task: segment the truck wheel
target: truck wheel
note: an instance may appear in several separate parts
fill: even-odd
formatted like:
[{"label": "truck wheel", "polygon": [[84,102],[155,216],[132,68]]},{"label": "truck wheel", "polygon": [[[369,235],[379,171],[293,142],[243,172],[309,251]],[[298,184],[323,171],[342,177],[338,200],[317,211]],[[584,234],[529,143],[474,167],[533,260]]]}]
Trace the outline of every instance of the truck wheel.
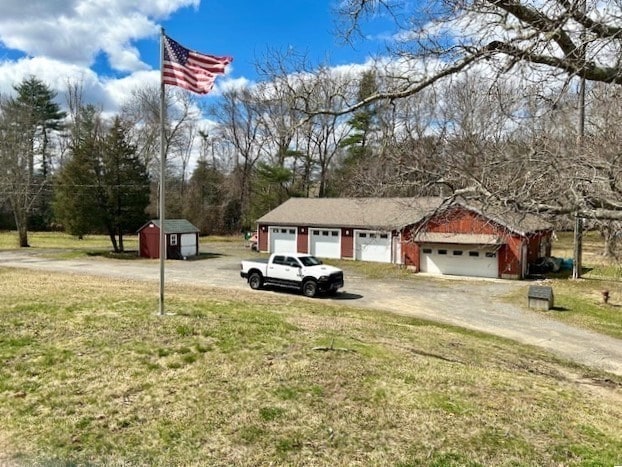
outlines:
[{"label": "truck wheel", "polygon": [[317,292],[317,286],[316,282],[312,280],[307,280],[309,281],[304,282],[302,289],[303,295],[307,297],[311,297],[311,298],[315,296]]},{"label": "truck wheel", "polygon": [[263,280],[261,274],[254,272],[249,276],[248,281],[249,285],[253,290],[257,290],[261,288],[263,284]]}]

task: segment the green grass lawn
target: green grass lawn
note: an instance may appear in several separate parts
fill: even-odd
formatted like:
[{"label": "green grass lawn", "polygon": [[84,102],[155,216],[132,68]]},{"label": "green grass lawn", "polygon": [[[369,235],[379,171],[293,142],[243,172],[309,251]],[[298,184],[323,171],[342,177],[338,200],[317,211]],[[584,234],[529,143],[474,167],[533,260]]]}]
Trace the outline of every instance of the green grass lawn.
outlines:
[{"label": "green grass lawn", "polygon": [[167,294],[169,316],[157,317],[157,289],[150,283],[110,280],[0,268],[0,421],[0,465],[436,465],[613,465],[622,463],[622,380],[559,361],[545,352],[491,336],[379,312],[357,310],[291,296],[177,287]]},{"label": "green grass lawn", "polygon": [[[583,238],[583,262],[584,270],[581,279],[575,280],[571,279],[569,271],[557,274],[549,274],[545,284],[552,287],[555,295],[555,309],[548,315],[569,324],[586,328],[622,339],[622,264],[615,260],[608,259],[602,256],[603,248],[602,240],[597,232],[588,232]],[[573,250],[573,236],[572,232],[557,233],[557,240],[553,245],[553,256],[568,258],[572,258]],[[605,289],[610,293],[609,303],[604,303],[602,293]],[[526,288],[522,296],[526,296]]]},{"label": "green grass lawn", "polygon": [[[82,239],[60,232],[29,232],[28,237],[30,248],[39,249],[59,249],[74,250],[80,252],[99,251],[103,250],[108,251],[112,250],[112,244],[108,236],[102,235],[85,235]],[[0,232],[0,249],[8,249],[19,248],[19,244],[17,232]],[[137,250],[138,246],[138,239],[137,235],[124,236],[124,245],[126,250]]]},{"label": "green grass lawn", "polygon": [[[546,283],[554,288],[556,311],[548,313],[550,317],[561,320],[570,324],[583,327],[622,339],[622,265],[602,258],[602,241],[596,232],[589,232],[584,239],[584,265],[586,269],[583,278],[578,281],[569,279],[569,273],[549,275]],[[53,232],[31,232],[29,236],[32,249],[54,250],[53,257],[68,259],[85,256],[101,255],[130,260],[137,258],[138,241],[136,236],[126,236],[125,241],[127,253],[114,255],[110,252],[111,244],[108,238],[102,235],[90,235],[81,240],[63,233]],[[421,277],[395,265],[341,260],[329,260],[330,264],[343,268],[347,273],[375,279],[405,280],[410,281],[435,279]],[[241,235],[225,237],[219,236],[201,237],[201,251],[208,251],[214,243],[222,251],[235,250],[235,253],[256,257],[267,257],[267,255],[255,253],[244,247],[244,241]],[[560,257],[572,257],[572,232],[557,233],[557,238],[553,248],[553,255]],[[17,234],[13,232],[1,232],[0,237],[0,249],[17,248]],[[509,300],[526,307],[525,300],[528,284]],[[602,290],[608,290],[611,297],[608,304],[602,303]]]},{"label": "green grass lawn", "polygon": [[[62,232],[29,232],[28,238],[31,250],[56,250],[47,254],[59,257],[74,258],[82,256],[91,256],[96,255],[115,256],[112,252],[112,244],[108,236],[102,235],[85,235],[82,239]],[[213,242],[228,248],[244,249],[244,241],[242,235],[234,236],[218,236],[200,237],[201,245],[208,245]],[[0,232],[0,249],[19,249],[17,232],[5,232]],[[124,240],[124,247],[126,254],[121,256],[129,259],[132,255],[136,256],[138,249],[138,235],[125,235]]]}]

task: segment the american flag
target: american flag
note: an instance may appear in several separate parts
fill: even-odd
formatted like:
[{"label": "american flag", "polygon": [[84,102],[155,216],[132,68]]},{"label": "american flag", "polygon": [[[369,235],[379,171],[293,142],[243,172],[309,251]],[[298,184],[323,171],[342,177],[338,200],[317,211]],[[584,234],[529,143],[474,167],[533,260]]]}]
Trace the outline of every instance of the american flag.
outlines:
[{"label": "american flag", "polygon": [[223,56],[216,56],[204,54],[189,50],[167,36],[163,36],[164,45],[163,76],[163,82],[166,84],[180,87],[199,94],[208,94],[212,89],[217,74],[224,74],[226,65],[233,61],[233,57]]}]

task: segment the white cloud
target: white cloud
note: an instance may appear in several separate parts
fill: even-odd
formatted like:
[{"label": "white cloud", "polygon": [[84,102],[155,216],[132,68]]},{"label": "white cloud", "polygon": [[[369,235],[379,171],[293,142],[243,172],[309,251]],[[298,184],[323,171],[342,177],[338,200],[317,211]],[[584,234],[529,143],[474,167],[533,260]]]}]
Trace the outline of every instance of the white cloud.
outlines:
[{"label": "white cloud", "polygon": [[159,85],[159,71],[140,71],[119,79],[106,79],[99,76],[91,69],[77,65],[69,64],[43,57],[26,58],[11,62],[0,63],[0,93],[14,95],[13,87],[29,76],[35,76],[56,92],[58,103],[64,107],[66,103],[66,93],[69,85],[79,85],[82,89],[84,103],[90,103],[102,108],[105,113],[115,113],[123,103],[130,97],[133,90],[139,87]]},{"label": "white cloud", "polygon": [[120,108],[131,96],[134,91],[141,88],[159,88],[160,71],[156,70],[142,71],[136,72],[126,77],[118,79],[111,79],[103,82],[102,85],[105,90],[106,94],[110,96],[111,100],[111,106],[115,109]]},{"label": "white cloud", "polygon": [[0,21],[0,40],[6,47],[21,51],[28,56],[45,57],[82,66],[90,66],[100,52],[105,52],[113,69],[128,72],[147,69],[147,65],[141,62],[140,57],[136,49],[130,45],[133,40],[155,36],[159,29],[156,21],[164,19],[177,10],[184,7],[198,7],[200,0],[160,0],[148,2],[137,2],[133,0],[3,0]]},{"label": "white cloud", "polygon": [[242,77],[234,79],[229,79],[220,77],[222,78],[217,78],[214,89],[211,94],[219,95],[226,91],[235,90],[239,90],[251,87],[254,83],[246,78]]},{"label": "white cloud", "polygon": [[76,65],[66,63],[44,57],[37,57],[33,58],[26,58],[15,61],[5,62],[0,62],[0,92],[7,94],[13,94],[13,86],[19,84],[22,80],[31,76],[35,76],[46,84],[60,95],[66,91],[68,83],[82,83],[85,91],[91,94],[96,94],[101,91],[101,84],[95,72],[87,68]]},{"label": "white cloud", "polygon": [[[0,45],[23,53],[22,58],[11,60],[0,58],[0,93],[13,95],[13,86],[32,75],[40,79],[57,93],[59,103],[63,105],[68,83],[81,83],[84,101],[103,107],[105,112],[115,113],[136,87],[148,85],[159,86],[159,71],[144,63],[137,48],[133,45],[134,41],[153,37],[155,48],[159,27],[158,22],[165,19],[178,10],[185,7],[198,8],[201,0],[156,0],[141,2],[128,0],[2,0],[2,13],[0,17]],[[128,75],[121,78],[99,76],[90,68],[98,57],[104,57],[113,71]]]},{"label": "white cloud", "polygon": [[15,20],[21,20],[34,17],[38,17],[42,18],[54,16],[62,16],[73,10],[82,0],[3,0],[2,5],[2,9],[3,19],[11,18]]}]

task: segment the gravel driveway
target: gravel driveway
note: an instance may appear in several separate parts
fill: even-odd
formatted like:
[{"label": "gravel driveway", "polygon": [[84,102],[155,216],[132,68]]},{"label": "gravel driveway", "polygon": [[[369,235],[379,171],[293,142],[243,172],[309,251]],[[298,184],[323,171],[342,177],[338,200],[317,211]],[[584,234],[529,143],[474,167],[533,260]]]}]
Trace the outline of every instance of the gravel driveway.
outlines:
[{"label": "gravel driveway", "polygon": [[[445,323],[489,333],[541,347],[563,358],[617,374],[622,376],[622,341],[590,331],[570,326],[550,318],[552,312],[540,312],[503,302],[502,297],[526,284],[516,281],[436,278],[417,282],[372,280],[346,272],[344,292],[323,300],[337,301],[341,304],[381,310]],[[76,260],[61,260],[44,257],[42,250],[0,250],[0,266],[4,266],[125,278],[159,282],[160,266],[158,260],[144,260],[126,261],[91,258]],[[234,289],[248,289],[248,285],[239,275],[240,252],[210,246],[210,252],[215,256],[205,260],[185,261],[167,261],[165,270],[166,284],[180,282]],[[264,291],[256,293],[277,293]]]}]

